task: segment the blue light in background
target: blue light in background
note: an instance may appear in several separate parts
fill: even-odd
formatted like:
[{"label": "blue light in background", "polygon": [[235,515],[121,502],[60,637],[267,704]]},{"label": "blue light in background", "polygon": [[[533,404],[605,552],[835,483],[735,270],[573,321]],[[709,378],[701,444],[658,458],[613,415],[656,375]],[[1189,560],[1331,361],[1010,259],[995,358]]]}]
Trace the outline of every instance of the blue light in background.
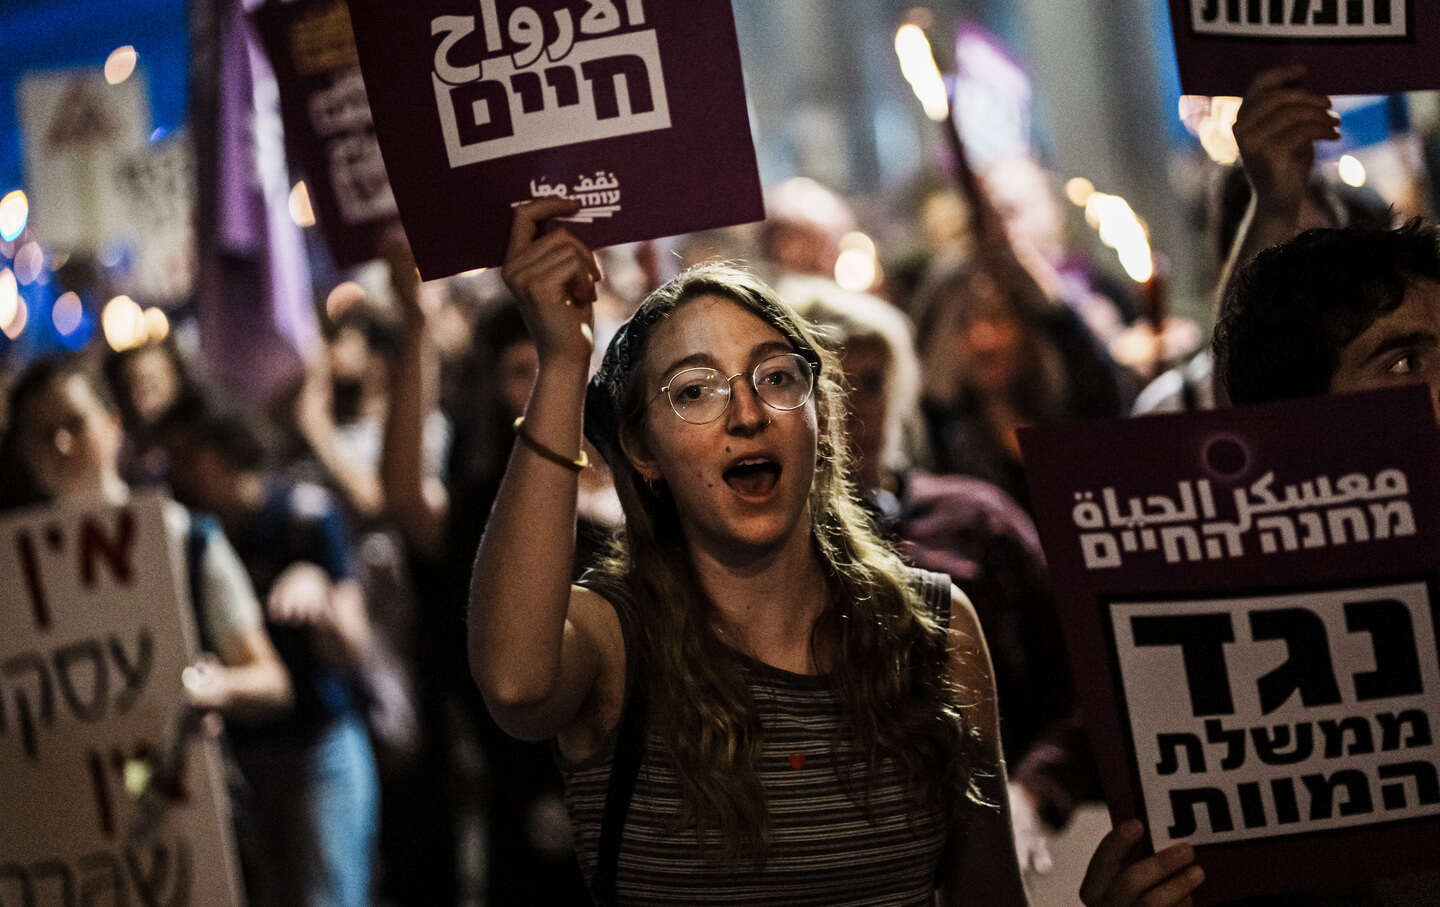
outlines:
[{"label": "blue light in background", "polygon": [[26,72],[86,66],[101,67],[112,50],[123,44],[134,45],[145,74],[152,119],[156,127],[170,132],[184,124],[188,91],[188,35],[187,4],[182,0],[130,0],[124,4],[106,0],[0,0],[0,186],[21,186],[23,179],[23,152],[15,101],[18,84]]}]

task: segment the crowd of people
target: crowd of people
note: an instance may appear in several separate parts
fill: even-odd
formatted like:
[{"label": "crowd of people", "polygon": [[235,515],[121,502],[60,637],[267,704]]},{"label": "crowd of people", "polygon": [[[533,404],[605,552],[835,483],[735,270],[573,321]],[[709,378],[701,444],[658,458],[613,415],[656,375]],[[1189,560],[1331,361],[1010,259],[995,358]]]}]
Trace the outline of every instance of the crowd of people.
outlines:
[{"label": "crowd of people", "polygon": [[[1101,800],[1016,436],[1025,425],[1423,382],[1440,391],[1440,240],[1434,228],[1314,181],[1313,143],[1338,135],[1329,99],[1305,90],[1303,71],[1281,68],[1256,79],[1234,128],[1244,164],[1219,180],[1216,346],[1174,373],[1116,360],[1111,342],[1142,308],[1122,285],[1021,224],[1034,201],[1012,181],[1049,179],[1030,161],[936,189],[914,216],[936,212],[921,259],[894,266],[868,294],[843,290],[830,279],[852,217],[842,200],[807,180],[776,189],[765,225],[594,252],[551,220],[573,211],[561,198],[518,207],[503,270],[422,285],[401,235],[386,238],[384,279],[324,306],[326,346],[291,393],[260,408],[206,382],[203,360],[172,339],[113,354],[99,348],[25,364],[11,382],[0,457],[0,507],[92,498],[119,504],[137,487],[168,487],[171,542],[183,551],[205,654],[187,688],[191,707],[223,716],[244,882],[253,904],[826,903],[1025,903],[1022,872],[1048,869],[1046,841],[1080,802]],[[1185,904],[1205,877],[1189,844],[1146,855],[1133,821],[1101,842],[1079,896],[1088,905]]]}]

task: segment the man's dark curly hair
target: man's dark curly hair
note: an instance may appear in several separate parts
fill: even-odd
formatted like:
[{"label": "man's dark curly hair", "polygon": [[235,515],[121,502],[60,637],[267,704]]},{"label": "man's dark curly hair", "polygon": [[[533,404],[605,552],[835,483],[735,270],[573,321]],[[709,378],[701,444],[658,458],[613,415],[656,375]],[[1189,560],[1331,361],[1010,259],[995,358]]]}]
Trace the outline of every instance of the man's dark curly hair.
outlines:
[{"label": "man's dark curly hair", "polygon": [[1213,341],[1217,371],[1234,403],[1259,402],[1328,393],[1341,350],[1378,318],[1398,308],[1409,286],[1419,278],[1440,283],[1440,231],[1416,218],[1396,229],[1351,228],[1307,230],[1292,240],[1261,252],[1236,275],[1226,293]]}]

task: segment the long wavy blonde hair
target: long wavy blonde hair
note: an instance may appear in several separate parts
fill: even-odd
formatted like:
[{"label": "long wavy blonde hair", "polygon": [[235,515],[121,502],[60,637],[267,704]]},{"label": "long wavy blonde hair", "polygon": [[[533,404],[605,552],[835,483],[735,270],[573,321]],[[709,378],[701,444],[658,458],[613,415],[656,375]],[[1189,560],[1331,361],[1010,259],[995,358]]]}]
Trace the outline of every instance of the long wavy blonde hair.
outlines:
[{"label": "long wavy blonde hair", "polygon": [[[824,639],[833,654],[827,680],[844,707],[844,730],[870,768],[863,787],[866,800],[883,759],[894,759],[918,808],[940,807],[952,819],[965,797],[980,799],[973,783],[979,749],[965,713],[971,695],[950,681],[946,633],[925,607],[896,553],[876,535],[856,496],[843,431],[844,405],[838,356],[772,290],[746,270],[720,263],[693,267],[649,295],[631,321],[641,327],[627,339],[620,369],[611,368],[610,429],[590,433],[612,468],[627,521],[609,553],[595,569],[607,581],[624,583],[637,603],[652,722],[664,739],[682,782],[683,804],[678,826],[693,826],[703,844],[718,833],[721,853],[731,862],[762,857],[769,842],[769,819],[756,765],[763,734],[740,664],[728,654],[712,629],[716,614],[690,562],[675,502],[664,482],[652,489],[619,449],[619,433],[643,431],[648,387],[642,382],[648,329],[697,297],[712,295],[732,300],[776,328],[801,353],[819,360],[815,397],[819,427],[818,454],[810,496],[811,536],[829,585],[829,600],[810,637],[813,652]],[[618,358],[615,343],[606,358]]]}]

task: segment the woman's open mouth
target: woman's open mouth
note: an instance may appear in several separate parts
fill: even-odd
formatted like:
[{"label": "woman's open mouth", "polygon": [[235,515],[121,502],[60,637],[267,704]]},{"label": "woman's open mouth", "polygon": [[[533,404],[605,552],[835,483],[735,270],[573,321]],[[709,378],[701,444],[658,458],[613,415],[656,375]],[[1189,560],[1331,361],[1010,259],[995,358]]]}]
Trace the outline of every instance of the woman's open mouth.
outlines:
[{"label": "woman's open mouth", "polygon": [[749,457],[737,461],[722,473],[723,480],[742,497],[758,499],[767,497],[776,489],[782,469],[779,463],[764,457]]}]

